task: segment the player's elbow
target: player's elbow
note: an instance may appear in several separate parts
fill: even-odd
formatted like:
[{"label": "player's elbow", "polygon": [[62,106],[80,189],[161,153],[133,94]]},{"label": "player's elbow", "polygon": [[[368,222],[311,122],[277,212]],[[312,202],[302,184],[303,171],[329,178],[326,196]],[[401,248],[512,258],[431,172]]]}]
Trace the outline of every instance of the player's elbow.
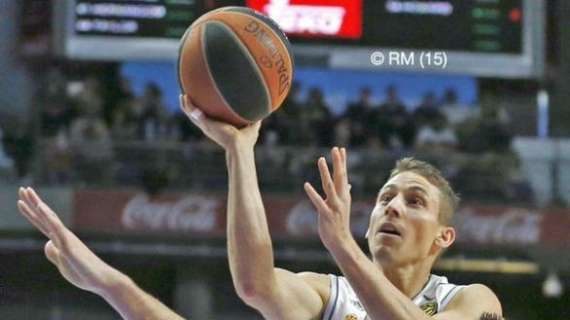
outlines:
[{"label": "player's elbow", "polygon": [[271,296],[271,287],[265,282],[254,280],[249,281],[238,281],[234,283],[235,290],[239,298],[245,303],[255,308],[257,308],[265,303],[267,299]]},{"label": "player's elbow", "polygon": [[236,284],[235,285],[235,289],[237,293],[237,294],[242,300],[247,301],[252,300],[255,296],[259,294],[259,290],[258,286],[251,282],[242,281]]}]

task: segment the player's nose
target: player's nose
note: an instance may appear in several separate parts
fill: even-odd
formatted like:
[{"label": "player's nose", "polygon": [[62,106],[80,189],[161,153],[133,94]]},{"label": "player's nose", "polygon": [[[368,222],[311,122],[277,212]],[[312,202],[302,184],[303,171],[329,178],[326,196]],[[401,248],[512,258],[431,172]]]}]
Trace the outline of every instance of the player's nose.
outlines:
[{"label": "player's nose", "polygon": [[385,208],[385,214],[389,216],[394,216],[392,217],[400,218],[403,213],[405,212],[405,208],[403,196],[402,195],[398,195],[394,197],[393,197],[386,207]]}]

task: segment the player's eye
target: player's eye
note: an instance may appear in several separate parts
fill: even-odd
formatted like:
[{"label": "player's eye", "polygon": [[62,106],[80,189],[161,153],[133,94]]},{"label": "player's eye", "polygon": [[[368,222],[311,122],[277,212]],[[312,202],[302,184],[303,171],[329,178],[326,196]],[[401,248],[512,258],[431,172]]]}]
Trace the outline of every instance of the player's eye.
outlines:
[{"label": "player's eye", "polygon": [[379,201],[382,205],[385,205],[389,203],[393,197],[393,196],[389,194],[385,194],[380,196]]},{"label": "player's eye", "polygon": [[422,206],[422,208],[425,204],[425,201],[420,197],[412,197],[408,200],[408,204],[419,207]]}]

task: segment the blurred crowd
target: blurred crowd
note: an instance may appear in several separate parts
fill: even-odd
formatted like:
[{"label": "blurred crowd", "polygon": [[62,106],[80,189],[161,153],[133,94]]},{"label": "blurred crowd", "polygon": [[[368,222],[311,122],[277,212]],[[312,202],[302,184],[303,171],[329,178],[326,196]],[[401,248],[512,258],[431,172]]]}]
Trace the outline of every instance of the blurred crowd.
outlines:
[{"label": "blurred crowd", "polygon": [[[376,192],[395,160],[402,156],[411,155],[431,161],[438,165],[466,197],[515,200],[532,198],[532,192],[520,173],[518,159],[511,149],[511,136],[508,115],[496,109],[462,105],[458,101],[457,93],[449,87],[441,97],[427,91],[418,105],[411,106],[403,103],[395,86],[385,87],[381,100],[373,96],[373,88],[362,88],[358,98],[342,108],[343,112],[334,115],[320,88],[301,88],[300,84],[294,82],[290,93],[280,110],[264,120],[260,136],[260,157],[264,157],[263,165],[279,176],[296,176],[302,179],[314,178],[314,160],[332,145],[347,146],[351,153],[351,177],[357,190]],[[0,147],[0,168],[14,167],[19,179],[30,179],[35,150],[39,151],[40,164],[34,165],[42,182],[49,184],[66,184],[71,182],[85,184],[135,183],[145,181],[149,166],[156,165],[156,158],[143,156],[170,144],[181,152],[181,163],[188,167],[188,161],[192,160],[192,166],[199,165],[196,147],[175,147],[181,145],[205,145],[209,143],[181,112],[170,112],[165,105],[161,90],[156,83],[148,83],[140,96],[136,95],[127,79],[120,79],[111,92],[98,77],[88,76],[83,79],[70,81],[55,71],[48,76],[47,83],[37,98],[37,126],[21,126],[16,130],[8,128],[2,137],[3,143]],[[169,159],[162,167],[169,167]],[[206,163],[212,159],[204,156]],[[219,170],[223,173],[223,161]]]},{"label": "blurred crowd", "polygon": [[[447,89],[442,97],[438,97],[432,92],[425,93],[419,104],[414,106],[406,105],[399,96],[397,87],[390,86],[385,89],[383,100],[375,105],[372,88],[362,88],[357,100],[347,105],[342,113],[335,116],[319,88],[309,88],[306,100],[300,100],[300,87],[296,83],[281,110],[270,117],[262,128],[262,144],[266,146],[286,145],[328,147],[332,145],[347,146],[351,149],[351,181],[368,193],[377,192],[378,186],[382,184],[396,159],[410,155],[430,161],[438,166],[457,188],[466,200],[511,201],[522,202],[532,199],[532,190],[521,173],[519,160],[511,148],[510,120],[508,114],[502,109],[463,105],[458,102],[457,94],[452,88]],[[313,161],[317,157],[305,160],[308,165],[307,172],[314,171]]]}]

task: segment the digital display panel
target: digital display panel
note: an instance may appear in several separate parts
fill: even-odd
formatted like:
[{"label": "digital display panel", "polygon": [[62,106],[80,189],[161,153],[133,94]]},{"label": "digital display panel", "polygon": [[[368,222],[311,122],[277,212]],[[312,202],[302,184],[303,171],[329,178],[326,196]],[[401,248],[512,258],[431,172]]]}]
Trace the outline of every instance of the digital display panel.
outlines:
[{"label": "digital display panel", "polygon": [[90,0],[77,0],[73,8],[74,18],[73,29],[75,34],[80,35],[121,37],[156,38],[170,38],[175,39],[181,37],[191,21],[195,20],[204,10],[199,2],[192,0],[166,0],[112,1]]},{"label": "digital display panel", "polygon": [[294,41],[300,43],[309,43],[314,42],[355,46],[366,46],[477,52],[491,52],[520,53],[522,49],[522,26],[524,11],[522,0],[513,0],[491,1],[486,0],[458,1],[407,1],[385,0],[365,1],[363,7],[361,1],[261,0],[248,0],[246,5],[266,14],[278,22]]},{"label": "digital display panel", "polygon": [[297,59],[316,57],[320,64],[332,67],[365,69],[380,68],[370,63],[371,51],[394,49],[416,51],[418,55],[426,54],[430,61],[444,57],[447,69],[437,71],[509,78],[540,77],[543,71],[544,39],[544,2],[540,0],[468,0],[462,1],[392,0],[100,0],[54,0],[56,16],[59,53],[73,59],[122,60],[176,60],[180,39],[189,25],[205,12],[224,6],[246,6],[272,17],[289,36]]}]

